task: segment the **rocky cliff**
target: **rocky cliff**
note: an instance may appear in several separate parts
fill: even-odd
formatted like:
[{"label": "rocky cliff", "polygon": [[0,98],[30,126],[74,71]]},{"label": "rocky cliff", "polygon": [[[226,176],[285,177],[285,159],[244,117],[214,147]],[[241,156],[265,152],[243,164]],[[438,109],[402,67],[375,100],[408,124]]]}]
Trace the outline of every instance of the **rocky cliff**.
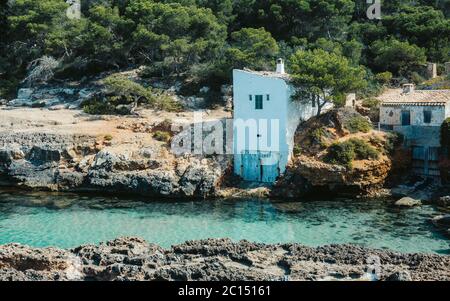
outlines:
[{"label": "rocky cliff", "polygon": [[446,281],[450,280],[450,256],[419,254],[401,254],[388,251],[373,250],[351,245],[334,245],[312,248],[297,244],[266,245],[244,241],[234,243],[228,239],[214,239],[199,241],[191,241],[165,249],[138,238],[121,238],[98,245],[86,245],[67,250],[53,248],[39,249],[17,244],[0,245],[0,280],[28,281],[33,280],[101,280],[105,281],[120,280],[144,281],[159,280],[204,280],[208,281],[263,280],[379,280],[409,281],[436,280]]},{"label": "rocky cliff", "polygon": [[272,194],[276,196],[287,197],[298,197],[309,193],[318,191],[323,192],[359,194],[375,193],[381,189],[392,174],[400,172],[409,163],[406,154],[402,160],[393,160],[401,151],[397,146],[399,137],[373,130],[370,121],[351,108],[344,108],[328,112],[319,117],[315,117],[301,124],[297,130],[295,137],[295,154],[285,174],[276,184]]},{"label": "rocky cliff", "polygon": [[190,155],[176,156],[170,152],[170,142],[163,139],[170,139],[170,129],[163,129],[168,123],[166,116],[150,113],[152,118],[122,117],[94,117],[72,110],[51,111],[35,109],[2,110],[3,119],[0,128],[0,184],[10,186],[58,191],[91,191],[121,193],[132,193],[146,196],[169,197],[207,197],[214,196],[230,163],[229,157],[223,156],[206,157]]}]

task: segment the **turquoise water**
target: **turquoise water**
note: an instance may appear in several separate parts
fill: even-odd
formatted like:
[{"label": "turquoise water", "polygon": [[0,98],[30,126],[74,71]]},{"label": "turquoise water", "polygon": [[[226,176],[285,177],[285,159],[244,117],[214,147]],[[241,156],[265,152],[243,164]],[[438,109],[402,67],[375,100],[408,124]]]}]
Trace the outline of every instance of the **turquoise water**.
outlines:
[{"label": "turquoise water", "polygon": [[339,243],[352,243],[370,247],[389,249],[402,252],[418,252],[450,254],[450,241],[436,231],[429,222],[430,217],[440,213],[431,206],[404,210],[394,208],[382,201],[362,201],[352,200],[286,203],[256,200],[209,202],[144,202],[139,199],[122,199],[111,197],[88,197],[80,195],[4,192],[0,193],[0,244],[16,242],[39,247],[54,246],[67,248],[87,243],[95,243],[116,238],[120,236],[139,236],[165,247],[193,239],[229,237],[234,240],[246,239],[252,241],[268,243],[296,242],[311,246]]}]

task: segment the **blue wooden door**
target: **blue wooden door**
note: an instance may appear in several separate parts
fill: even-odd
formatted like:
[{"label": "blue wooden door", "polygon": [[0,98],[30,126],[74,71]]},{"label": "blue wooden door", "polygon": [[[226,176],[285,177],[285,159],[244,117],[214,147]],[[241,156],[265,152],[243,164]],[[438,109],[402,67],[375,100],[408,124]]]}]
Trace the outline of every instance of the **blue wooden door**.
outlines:
[{"label": "blue wooden door", "polygon": [[279,154],[274,152],[270,152],[268,153],[260,153],[261,167],[261,182],[268,183],[274,183],[278,177],[280,173],[279,166]]},{"label": "blue wooden door", "polygon": [[254,154],[248,153],[244,154],[242,154],[242,158],[243,170],[242,178],[246,181],[259,182],[261,181],[261,167],[259,155],[258,153]]},{"label": "blue wooden door", "polygon": [[257,153],[246,153],[241,155],[242,161],[241,172],[241,176],[245,181],[258,182],[270,183],[274,183],[280,174],[279,165],[279,155],[276,153],[263,153],[259,152]]},{"label": "blue wooden door", "polygon": [[262,165],[261,172],[261,182],[268,183],[274,183],[278,177],[279,175],[279,171],[278,164],[273,164],[275,165]]}]

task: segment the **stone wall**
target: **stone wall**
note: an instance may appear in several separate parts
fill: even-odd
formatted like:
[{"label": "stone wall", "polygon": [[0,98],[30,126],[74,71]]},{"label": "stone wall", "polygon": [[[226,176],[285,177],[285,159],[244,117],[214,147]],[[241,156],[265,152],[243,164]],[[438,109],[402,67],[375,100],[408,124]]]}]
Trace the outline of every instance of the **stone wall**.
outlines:
[{"label": "stone wall", "polygon": [[[382,106],[380,110],[380,124],[385,125],[400,126],[402,123],[401,117],[403,109],[410,111],[411,117],[411,126],[425,126],[423,127],[432,126],[440,126],[445,119],[446,115],[446,110],[445,106],[426,106],[404,105],[400,105],[396,106]],[[424,111],[426,110],[431,111],[431,123],[427,124],[424,123]]]}]

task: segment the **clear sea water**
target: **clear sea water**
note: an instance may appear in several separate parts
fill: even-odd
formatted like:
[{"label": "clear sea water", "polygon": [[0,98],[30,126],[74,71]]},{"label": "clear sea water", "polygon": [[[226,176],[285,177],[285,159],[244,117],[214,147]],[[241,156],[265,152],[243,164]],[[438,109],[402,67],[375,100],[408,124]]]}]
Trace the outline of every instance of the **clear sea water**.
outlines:
[{"label": "clear sea water", "polygon": [[88,196],[68,194],[28,193],[13,191],[0,191],[0,244],[15,242],[38,247],[53,246],[67,248],[88,243],[95,243],[123,236],[138,236],[165,247],[195,239],[228,237],[234,240],[246,239],[254,242],[275,243],[296,242],[311,246],[315,246],[338,243],[350,243],[402,252],[417,252],[450,254],[450,241],[434,228],[429,221],[430,217],[440,214],[439,210],[429,205],[411,209],[402,209],[394,208],[384,201],[337,200],[327,201],[276,202],[267,200],[172,202],[143,199],[130,199],[102,196]]}]

